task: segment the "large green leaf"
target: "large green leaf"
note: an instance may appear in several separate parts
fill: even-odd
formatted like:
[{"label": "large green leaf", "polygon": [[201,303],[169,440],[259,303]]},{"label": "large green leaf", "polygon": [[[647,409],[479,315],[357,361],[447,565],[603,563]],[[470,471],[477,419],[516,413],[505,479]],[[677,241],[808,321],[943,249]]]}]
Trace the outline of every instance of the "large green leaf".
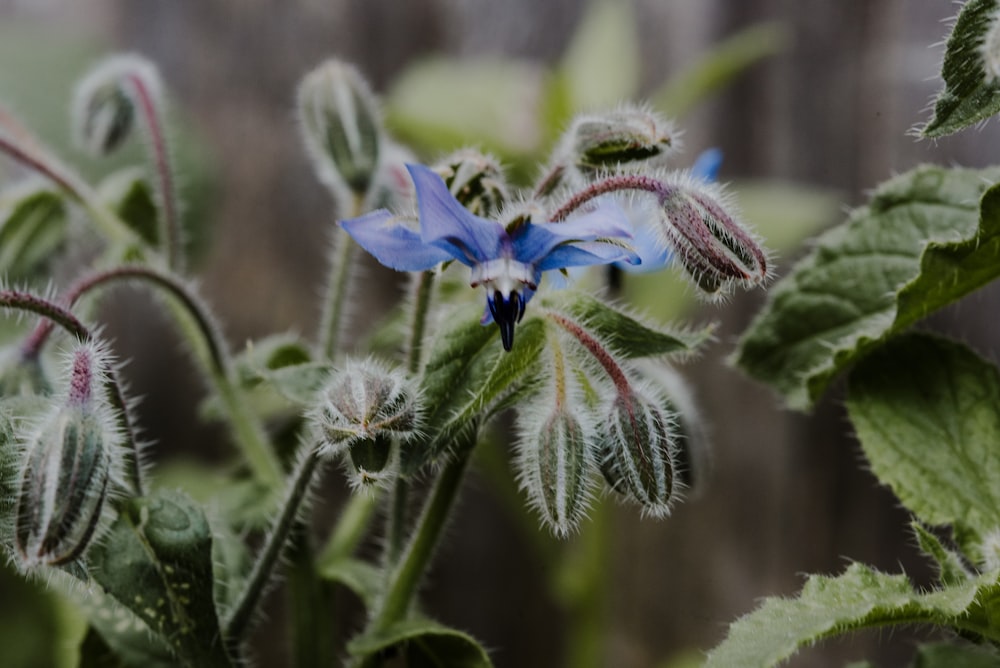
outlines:
[{"label": "large green leaf", "polygon": [[62,196],[46,184],[33,183],[0,193],[0,274],[8,280],[21,280],[35,277],[57,253],[66,241],[67,221],[66,205]]},{"label": "large green leaf", "polygon": [[352,641],[347,648],[353,656],[370,658],[364,665],[380,665],[371,659],[383,652],[398,651],[404,658],[403,665],[413,668],[490,668],[492,664],[485,649],[469,635],[426,619],[413,619],[398,623],[381,632],[362,636]]},{"label": "large green leaf", "polygon": [[537,372],[536,362],[544,346],[544,323],[538,318],[527,319],[518,327],[512,351],[505,352],[499,342],[496,327],[483,327],[479,321],[482,306],[456,309],[447,320],[448,326],[435,334],[433,347],[422,375],[423,402],[427,409],[424,422],[425,437],[405,444],[401,453],[403,472],[412,473],[428,461],[459,444],[487,417],[527,385]]},{"label": "large green leaf", "polygon": [[[1000,45],[995,43],[1000,37],[993,30],[1000,4],[997,0],[969,0],[962,8],[947,43],[942,69],[945,86],[936,99],[933,118],[920,131],[926,137],[936,137],[952,133],[986,119],[1000,111],[1000,78],[997,71],[1000,66],[998,59]],[[983,57],[986,50],[993,53],[988,59]]]},{"label": "large green leaf", "polygon": [[996,573],[957,586],[923,593],[915,591],[905,576],[882,574],[860,564],[853,564],[839,577],[810,576],[798,598],[769,598],[756,610],[732,624],[725,640],[709,653],[706,668],[738,666],[772,666],[791,656],[799,649],[822,639],[855,630],[894,624],[926,623],[953,627],[996,639],[997,629],[990,629],[987,606],[995,604],[1000,593]]},{"label": "large green leaf", "polygon": [[837,374],[878,343],[944,305],[954,301],[1000,275],[1000,190],[989,187],[1000,179],[1000,169],[970,170],[923,166],[882,184],[869,205],[854,212],[847,222],[820,237],[811,253],[771,290],[768,301],[741,340],[734,361],[750,375],[775,387],[793,408],[804,409],[812,405]]},{"label": "large green leaf", "polygon": [[849,414],[872,468],[881,481],[889,485],[904,504],[926,524],[957,524],[971,529],[980,536],[1000,528],[1000,455],[996,449],[1000,441],[1000,371],[960,344],[922,334],[904,335],[866,357],[850,374],[847,404]]},{"label": "large green leaf", "polygon": [[106,592],[135,615],[174,652],[181,663],[188,666],[229,666],[213,599],[212,534],[202,511],[181,493],[158,490],[151,497],[130,499],[120,505],[118,518],[106,536],[89,553],[91,576]]},{"label": "large green leaf", "polygon": [[1000,652],[995,647],[964,644],[955,644],[938,643],[920,647],[913,668],[996,668],[1000,663]]}]

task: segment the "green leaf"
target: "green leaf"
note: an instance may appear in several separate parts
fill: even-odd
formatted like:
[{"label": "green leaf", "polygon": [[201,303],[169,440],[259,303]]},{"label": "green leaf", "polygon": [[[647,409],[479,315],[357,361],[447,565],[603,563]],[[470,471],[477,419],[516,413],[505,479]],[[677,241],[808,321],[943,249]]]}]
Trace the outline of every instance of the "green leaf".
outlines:
[{"label": "green leaf", "polygon": [[963,585],[921,593],[915,591],[905,576],[883,574],[859,564],[853,564],[839,577],[810,576],[799,596],[793,599],[769,598],[756,610],[731,625],[726,639],[709,653],[706,668],[737,666],[772,666],[793,655],[798,649],[822,639],[860,629],[895,624],[929,623],[953,627],[977,633],[992,633],[983,603],[994,600],[1000,591],[995,575],[968,581]]},{"label": "green leaf", "polygon": [[369,611],[374,611],[378,598],[382,592],[386,576],[383,570],[367,562],[350,557],[342,557],[335,560],[328,560],[318,566],[318,575],[322,578],[342,584],[356,594]]},{"label": "green leaf", "polygon": [[[920,131],[924,137],[938,137],[952,133],[988,118],[1000,111],[1000,78],[988,71],[982,52],[986,40],[1000,7],[998,0],[969,0],[962,8],[947,42],[942,71],[945,86],[936,99],[933,117]],[[991,45],[991,50],[996,51],[997,45]]]},{"label": "green leaf", "polygon": [[63,197],[46,184],[33,182],[6,191],[0,195],[0,274],[10,281],[32,278],[42,272],[65,243],[67,230],[67,212]]},{"label": "green leaf", "polygon": [[563,83],[570,111],[610,107],[634,97],[639,87],[640,65],[639,43],[635,20],[630,3],[616,0],[591,0],[563,58],[558,76]]},{"label": "green leaf", "polygon": [[920,549],[923,553],[934,561],[938,569],[938,579],[944,585],[958,585],[968,580],[970,575],[963,562],[961,556],[949,549],[932,533],[919,522],[913,521],[911,525],[917,538]]},{"label": "green leaf", "polygon": [[995,647],[960,644],[937,643],[920,647],[913,668],[996,668],[1000,663],[1000,653]]},{"label": "green leaf", "polygon": [[960,344],[921,334],[908,334],[877,350],[860,362],[850,375],[847,405],[849,415],[875,474],[894,491],[905,506],[924,522],[932,525],[957,524],[982,535],[1000,528],[1000,459],[995,451],[1000,440],[1000,371]]},{"label": "green leaf", "polygon": [[390,649],[398,651],[403,657],[402,665],[412,668],[489,668],[493,665],[485,649],[469,635],[426,619],[413,619],[398,623],[381,632],[359,637],[348,644],[348,651],[355,657],[372,657]]},{"label": "green leaf", "polygon": [[425,463],[461,442],[491,414],[527,387],[534,376],[536,362],[544,346],[544,323],[537,318],[526,319],[518,328],[512,351],[505,352],[499,342],[496,327],[483,327],[479,321],[482,306],[455,309],[445,321],[450,325],[435,333],[434,344],[421,377],[424,403],[428,410],[424,420],[425,438],[404,443],[401,452],[403,471],[407,474],[413,473]]},{"label": "green leaf", "polygon": [[107,534],[89,553],[91,576],[115,599],[134,614],[188,666],[228,666],[213,598],[212,536],[203,512],[181,493],[158,490],[149,498],[130,499],[121,504],[118,518]]},{"label": "green leaf", "polygon": [[882,184],[869,205],[854,212],[847,222],[821,236],[810,253],[770,290],[768,302],[744,334],[734,360],[748,374],[774,387],[794,409],[807,409],[817,400],[837,374],[874,346],[935,310],[962,297],[1000,275],[1000,190],[988,187],[1000,179],[1000,169],[969,170],[923,166]]},{"label": "green leaf", "polygon": [[639,358],[678,353],[690,353],[711,337],[712,326],[693,332],[667,332],[646,325],[600,300],[584,293],[564,291],[555,294],[544,302],[555,306],[585,324],[588,330],[599,336],[625,358]]},{"label": "green leaf", "polygon": [[716,44],[692,64],[673,76],[657,91],[651,95],[653,107],[675,118],[683,116],[699,103],[727,85],[740,74],[763,59],[781,52],[788,46],[790,41],[789,32],[784,25],[774,22],[762,22],[746,28]]},{"label": "green leaf", "polygon": [[115,172],[104,179],[98,187],[98,194],[102,202],[115,212],[128,227],[153,248],[158,247],[159,243],[158,210],[151,187],[146,179],[144,169],[137,167],[130,167]]}]

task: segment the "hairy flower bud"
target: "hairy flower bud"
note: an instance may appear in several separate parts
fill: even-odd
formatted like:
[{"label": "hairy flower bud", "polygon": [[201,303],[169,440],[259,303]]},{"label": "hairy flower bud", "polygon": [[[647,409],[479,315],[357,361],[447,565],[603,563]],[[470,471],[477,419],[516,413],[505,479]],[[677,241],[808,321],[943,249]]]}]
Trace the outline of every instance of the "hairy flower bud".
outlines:
[{"label": "hairy flower bud", "polygon": [[507,185],[498,162],[492,157],[471,149],[462,149],[439,162],[434,169],[443,179],[454,197],[467,209],[477,216],[488,217],[497,216],[508,199]]},{"label": "hairy flower bud", "polygon": [[664,242],[673,250],[677,259],[705,293],[728,293],[735,284],[749,287],[762,283],[768,275],[767,255],[757,241],[729,209],[716,186],[694,179],[674,178],[659,195],[663,223],[660,227]]},{"label": "hairy flower bud", "polygon": [[298,89],[297,106],[303,140],[322,180],[336,191],[346,188],[357,195],[363,195],[369,190],[378,168],[383,140],[382,125],[374,97],[367,82],[354,67],[337,60],[328,60],[309,73],[302,81]]},{"label": "hairy flower bud", "polygon": [[117,55],[102,61],[81,79],[75,90],[71,107],[75,140],[78,146],[94,155],[105,155],[111,153],[124,143],[135,125],[136,109],[133,94],[133,77],[141,80],[149,93],[156,99],[160,98],[162,89],[156,68],[146,60],[132,55]]},{"label": "hairy flower bud", "polygon": [[653,516],[666,515],[675,496],[676,449],[672,418],[661,409],[658,404],[634,390],[616,394],[609,411],[605,426],[605,440],[601,447],[603,458],[601,468],[610,486],[615,490],[637,500]]},{"label": "hairy flower bud", "polygon": [[613,168],[623,163],[653,161],[659,162],[668,154],[676,150],[679,144],[676,131],[667,120],[650,110],[638,107],[625,107],[595,115],[581,115],[573,123],[563,140],[565,149],[572,157],[573,163],[584,172],[592,172],[603,169]]},{"label": "hairy flower bud", "polygon": [[370,359],[361,361],[349,360],[342,369],[336,372],[319,395],[319,402],[312,412],[312,419],[324,440],[322,447],[324,455],[332,455],[352,449],[352,458],[357,456],[360,462],[371,465],[381,459],[377,453],[365,453],[363,448],[353,455],[353,447],[359,443],[370,443],[393,437],[407,437],[417,429],[419,418],[417,395],[404,375],[397,370],[389,370],[376,361]]},{"label": "hairy flower bud", "polygon": [[394,458],[396,454],[394,440],[387,434],[383,433],[374,437],[354,441],[350,444],[348,452],[352,484],[356,487],[369,487],[383,484],[393,478],[397,468]]},{"label": "hairy flower bud", "polygon": [[23,437],[23,461],[20,468],[14,518],[15,559],[22,568],[29,569],[44,565],[64,567],[80,560],[100,530],[104,506],[116,480],[116,456],[120,439],[109,407],[100,392],[103,382],[102,351],[93,344],[77,348],[73,355],[68,388],[62,397],[53,400],[53,409]]},{"label": "hairy flower bud", "polygon": [[585,416],[575,416],[564,406],[560,406],[537,421],[530,412],[521,416],[518,468],[520,484],[542,516],[543,521],[557,536],[565,536],[575,530],[586,513],[590,496],[591,476],[594,466],[592,457],[595,428]]}]

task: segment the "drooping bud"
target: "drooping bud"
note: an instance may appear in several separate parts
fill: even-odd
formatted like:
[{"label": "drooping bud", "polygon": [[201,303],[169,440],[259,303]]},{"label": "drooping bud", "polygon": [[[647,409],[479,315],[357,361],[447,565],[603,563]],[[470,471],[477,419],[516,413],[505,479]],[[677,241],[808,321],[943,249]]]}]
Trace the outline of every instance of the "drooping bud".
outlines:
[{"label": "drooping bud", "polygon": [[608,412],[601,451],[604,458],[601,464],[601,469],[612,489],[637,500],[650,515],[659,516],[668,514],[678,486],[675,476],[676,464],[676,450],[672,416],[662,410],[659,402],[651,400],[636,390],[617,393]]},{"label": "drooping bud", "polygon": [[522,411],[519,446],[519,479],[521,487],[526,491],[532,503],[539,511],[545,524],[558,536],[563,537],[575,530],[586,513],[591,495],[591,477],[594,467],[593,459],[595,428],[585,416],[572,414],[567,406],[560,406],[537,421],[530,411]]},{"label": "drooping bud", "polygon": [[494,158],[472,149],[462,149],[441,161],[434,168],[445,182],[453,196],[471,212],[482,217],[493,217],[499,213],[508,199],[508,192],[505,179],[499,164]]},{"label": "drooping bud", "polygon": [[[318,403],[310,416],[323,438],[322,453],[331,456],[350,449],[361,465],[372,466],[388,462],[389,456],[381,457],[379,440],[410,436],[419,426],[419,412],[417,394],[403,373],[397,370],[390,370],[374,359],[360,360],[349,360],[342,369],[335,373],[318,396]],[[353,447],[361,443],[370,443],[376,449],[369,452],[364,446],[354,454]]]},{"label": "drooping bud", "polygon": [[162,95],[162,87],[156,68],[146,60],[133,55],[115,55],[101,62],[81,79],[75,90],[71,107],[75,142],[79,147],[94,155],[107,155],[121,146],[131,133],[135,125],[137,112],[134,95],[134,81],[139,80],[152,98],[151,103],[155,105]]},{"label": "drooping bud", "polygon": [[666,182],[664,190],[659,195],[662,216],[659,228],[664,243],[675,252],[675,257],[706,294],[727,294],[735,286],[752,287],[765,281],[768,276],[767,255],[756,239],[738,220],[737,216],[732,213],[715,185],[691,178],[676,177]]},{"label": "drooping bud", "polygon": [[103,350],[92,344],[85,344],[75,350],[72,357],[68,389],[52,402],[53,408],[23,438],[23,462],[20,468],[14,516],[15,559],[21,568],[30,569],[42,566],[67,566],[79,561],[100,531],[105,503],[117,480],[116,461],[120,440],[110,408],[101,391],[104,379]]},{"label": "drooping bud", "polygon": [[355,68],[338,60],[328,60],[308,74],[302,81],[298,89],[297,106],[303,140],[323,182],[336,191],[346,189],[361,197],[369,190],[378,169],[383,139],[382,124],[374,97],[367,82]]},{"label": "drooping bud", "polygon": [[658,114],[642,107],[624,107],[615,110],[593,115],[581,115],[574,121],[563,140],[565,149],[572,157],[573,164],[585,173],[591,173],[599,170],[613,168],[626,163],[651,161],[660,165],[665,157],[679,148],[678,135],[671,123]]}]

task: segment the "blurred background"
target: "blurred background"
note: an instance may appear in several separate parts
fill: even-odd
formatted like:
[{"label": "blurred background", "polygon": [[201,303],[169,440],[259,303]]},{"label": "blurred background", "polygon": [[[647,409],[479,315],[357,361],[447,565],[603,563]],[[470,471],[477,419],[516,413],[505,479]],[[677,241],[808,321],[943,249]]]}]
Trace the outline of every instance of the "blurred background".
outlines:
[{"label": "blurred background", "polygon": [[[738,201],[776,252],[779,277],[802,252],[806,238],[837,222],[879,182],[924,161],[982,166],[993,162],[1000,141],[995,124],[935,142],[913,140],[906,132],[926,119],[928,102],[939,87],[940,47],[956,5],[926,0],[644,0],[596,5],[586,0],[174,0],[0,0],[0,100],[62,152],[66,144],[71,83],[104,53],[133,50],[157,63],[170,91],[183,189],[203,293],[218,310],[233,345],[274,331],[314,332],[327,245],[337,205],[315,178],[298,138],[293,111],[294,90],[300,77],[330,55],[356,63],[385,99],[388,122],[431,160],[463,139],[433,124],[477,112],[473,130],[514,169],[546,150],[555,120],[546,115],[546,87],[557,72],[587,79],[588,45],[600,43],[614,55],[569,104],[587,106],[635,94],[678,116],[687,148],[680,165],[712,145],[726,154],[719,180],[734,182]],[[580,536],[561,545],[549,540],[518,507],[509,474],[494,461],[507,451],[502,437],[477,464],[422,599],[430,615],[471,632],[490,649],[497,666],[681,666],[721,640],[730,621],[752,609],[760,596],[796,593],[806,572],[837,573],[854,559],[928,583],[931,575],[909,535],[908,516],[868,472],[844,415],[839,387],[808,416],[783,412],[776,397],[726,366],[724,359],[764,298],[764,291],[738,295],[725,305],[700,305],[662,284],[630,293],[656,317],[720,323],[717,341],[685,368],[711,433],[713,467],[701,490],[664,521],[641,519],[637,510],[607,501]],[[155,457],[212,459],[227,451],[216,430],[189,426],[201,392],[169,326],[138,296],[122,292],[103,313],[136,393],[143,395],[141,424],[156,441]],[[0,578],[0,647],[13,648],[3,666],[45,666],[58,622],[8,574]],[[867,656],[880,666],[905,665],[923,631],[857,635],[804,652],[791,665],[835,667]],[[939,315],[932,322],[995,360],[999,292],[993,288]],[[361,334],[399,295],[401,276],[367,266],[364,306],[356,306],[352,337]],[[281,596],[274,596],[274,612],[261,634],[259,666],[281,666]],[[733,72],[697,69],[715,45],[752,28],[749,39],[730,43]],[[332,470],[324,483],[333,513],[345,494],[340,474]],[[597,601],[596,612],[582,614],[580,601]],[[549,573],[561,564],[568,575],[556,580]]]}]

